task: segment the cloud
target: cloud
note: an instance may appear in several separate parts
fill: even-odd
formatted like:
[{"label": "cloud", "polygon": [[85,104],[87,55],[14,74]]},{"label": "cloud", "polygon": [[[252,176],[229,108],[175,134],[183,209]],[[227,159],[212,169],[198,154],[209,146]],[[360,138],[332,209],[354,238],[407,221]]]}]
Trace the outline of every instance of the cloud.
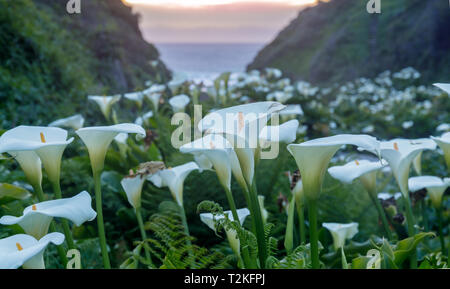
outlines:
[{"label": "cloud", "polygon": [[261,4],[249,3],[240,3],[236,4],[203,7],[198,9],[178,7],[172,8],[160,6],[137,5],[133,5],[133,10],[141,15],[141,21],[140,25],[144,35],[148,41],[155,42],[255,42],[263,43],[272,40],[281,29],[288,25],[291,20],[296,17],[301,8],[283,4],[265,3]]}]

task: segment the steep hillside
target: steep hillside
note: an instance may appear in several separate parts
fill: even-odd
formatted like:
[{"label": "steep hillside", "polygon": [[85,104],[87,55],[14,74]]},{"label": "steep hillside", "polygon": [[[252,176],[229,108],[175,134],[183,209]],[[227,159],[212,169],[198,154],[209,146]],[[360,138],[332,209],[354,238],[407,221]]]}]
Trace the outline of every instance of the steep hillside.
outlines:
[{"label": "steep hillside", "polygon": [[447,30],[450,25],[450,11],[448,1],[436,0],[382,0],[382,14],[368,14],[366,10],[367,1],[355,0],[332,0],[304,10],[277,36],[274,41],[261,50],[255,59],[247,68],[258,69],[265,67],[276,67],[284,70],[293,78],[307,80],[314,83],[342,82],[363,76],[372,77],[387,69],[396,71],[408,66],[412,66],[422,72],[424,81],[450,81],[450,35]]},{"label": "steep hillside", "polygon": [[138,16],[132,14],[131,8],[126,6],[119,0],[110,0],[82,1],[82,14],[71,15],[66,12],[66,0],[1,0],[0,5],[0,127],[7,128],[21,123],[30,124],[44,123],[58,116],[87,111],[89,107],[86,103],[86,94],[113,94],[135,89],[142,88],[147,80],[160,81],[170,76],[163,63],[159,62],[158,67],[153,67],[149,61],[159,60],[159,54],[154,46],[144,41],[138,26]]}]

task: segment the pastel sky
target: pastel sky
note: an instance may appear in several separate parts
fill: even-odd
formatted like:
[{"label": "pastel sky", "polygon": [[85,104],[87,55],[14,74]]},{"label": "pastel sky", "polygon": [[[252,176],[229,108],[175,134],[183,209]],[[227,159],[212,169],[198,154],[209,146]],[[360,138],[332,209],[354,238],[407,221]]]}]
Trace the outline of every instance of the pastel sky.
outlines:
[{"label": "pastel sky", "polygon": [[272,40],[281,29],[288,25],[291,20],[295,18],[300,10],[307,5],[313,4],[317,0],[122,0],[133,7],[133,11],[138,12],[141,16],[140,26],[144,36],[149,42],[158,43],[266,43]]}]

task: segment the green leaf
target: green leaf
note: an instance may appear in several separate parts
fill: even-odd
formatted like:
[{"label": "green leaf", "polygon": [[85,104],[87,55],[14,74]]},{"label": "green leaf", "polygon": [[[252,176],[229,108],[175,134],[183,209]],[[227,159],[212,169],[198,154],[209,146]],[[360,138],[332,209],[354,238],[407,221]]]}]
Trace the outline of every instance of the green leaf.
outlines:
[{"label": "green leaf", "polygon": [[23,200],[29,198],[31,195],[29,191],[23,188],[6,183],[0,183],[0,200],[2,203],[6,203],[15,200]]},{"label": "green leaf", "polygon": [[417,234],[412,237],[399,241],[396,246],[394,252],[394,258],[396,265],[400,266],[415,250],[418,244],[422,241],[427,237],[435,236],[435,234],[431,232],[424,232]]},{"label": "green leaf", "polygon": [[361,256],[352,260],[351,265],[351,269],[367,269],[367,265],[371,258],[366,256]]}]

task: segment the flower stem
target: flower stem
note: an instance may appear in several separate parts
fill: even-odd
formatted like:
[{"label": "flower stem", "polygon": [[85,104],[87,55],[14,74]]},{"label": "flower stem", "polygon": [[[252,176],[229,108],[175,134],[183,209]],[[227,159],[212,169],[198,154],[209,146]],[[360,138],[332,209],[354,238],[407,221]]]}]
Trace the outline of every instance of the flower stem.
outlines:
[{"label": "flower stem", "polygon": [[[57,248],[58,254],[64,268],[66,267],[68,261],[64,247],[62,245],[58,245]],[[44,194],[41,185],[37,185],[33,187],[35,192],[36,192],[39,202],[44,202],[45,200]],[[51,232],[57,232],[56,227],[54,223],[54,220],[52,220],[49,228]]]},{"label": "flower stem", "polygon": [[446,254],[446,250],[444,237],[443,232],[442,211],[442,207],[435,209],[437,210],[438,226],[439,237],[441,246],[442,254],[444,255]]},{"label": "flower stem", "polygon": [[[61,220],[63,229],[66,239],[69,249],[76,249],[72,235],[72,233],[70,229],[68,221],[65,219],[63,219]],[[60,199],[62,198],[62,194],[60,184],[59,182],[54,182],[53,185],[53,189],[56,199]]]},{"label": "flower stem", "polygon": [[232,212],[233,218],[235,222],[236,220],[239,224],[240,225],[239,217],[238,216],[236,207],[233,196],[231,191],[228,187],[224,186],[224,187],[226,194],[229,205]]},{"label": "flower stem", "polygon": [[[410,200],[408,196],[404,197],[406,210],[406,217],[408,233],[409,237],[413,237],[415,234],[415,230],[414,225],[415,223]],[[410,265],[411,269],[416,269],[417,267],[417,255],[415,251],[410,257]]]},{"label": "flower stem", "polygon": [[111,267],[107,247],[106,237],[105,233],[103,217],[102,202],[102,196],[101,187],[100,172],[94,172],[95,197],[97,214],[97,219],[99,238],[100,243],[103,262],[105,269],[111,269]]},{"label": "flower stem", "polygon": [[[146,242],[147,238],[147,236],[145,231],[144,224],[142,217],[141,208],[137,208],[136,211],[136,215],[138,223],[140,230],[141,235],[143,242]],[[145,256],[146,254],[146,259],[147,263],[151,266],[153,265],[151,258],[150,252],[146,246],[144,246]]]},{"label": "flower stem", "polygon": [[185,233],[187,237],[186,240],[186,246],[188,247],[188,251],[189,255],[192,260],[191,265],[191,270],[192,268],[195,260],[194,259],[194,255],[192,250],[192,246],[190,234],[188,225],[186,215],[184,208],[184,207],[179,205],[181,218]]},{"label": "flower stem", "polygon": [[427,212],[426,208],[425,199],[423,199],[422,201],[421,199],[421,204],[422,216],[424,227],[425,232],[429,232],[429,228]]},{"label": "flower stem", "polygon": [[303,204],[299,204],[299,202],[296,202],[297,213],[298,217],[299,226],[300,234],[300,243],[302,244],[306,244],[306,232],[304,216],[304,206]]},{"label": "flower stem", "polygon": [[311,254],[312,268],[315,269],[319,269],[320,265],[319,256],[318,239],[317,220],[317,200],[308,200],[308,211],[310,230],[310,246]]},{"label": "flower stem", "polygon": [[258,252],[260,264],[260,268],[265,268],[265,264],[267,257],[267,250],[266,245],[264,225],[261,213],[261,209],[259,205],[257,194],[256,185],[254,181],[252,185],[248,184],[250,203],[251,201],[251,206],[253,210],[252,215],[252,220],[254,220],[255,227],[258,247]]},{"label": "flower stem", "polygon": [[390,240],[394,239],[393,238],[386,215],[383,209],[379,200],[371,194],[369,192],[369,195],[377,210],[379,216],[382,222],[386,235],[386,237]]}]

